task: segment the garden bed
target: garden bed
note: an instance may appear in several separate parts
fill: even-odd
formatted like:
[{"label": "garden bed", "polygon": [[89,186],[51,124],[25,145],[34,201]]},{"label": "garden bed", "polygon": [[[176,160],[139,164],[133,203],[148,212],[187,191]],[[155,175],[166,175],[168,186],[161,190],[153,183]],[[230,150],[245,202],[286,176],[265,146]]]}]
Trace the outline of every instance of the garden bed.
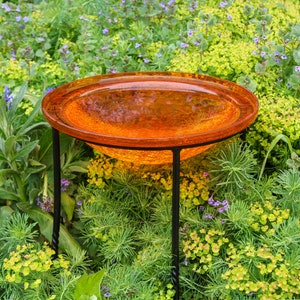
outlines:
[{"label": "garden bed", "polygon": [[171,209],[172,169],[170,165],[138,165],[114,159],[92,150],[85,144],[63,135],[61,139],[62,199],[62,222],[59,257],[54,260],[51,240],[53,217],[53,170],[51,129],[41,113],[41,99],[52,89],[73,80],[99,74],[135,71],[175,71],[207,74],[235,82],[249,88],[260,100],[259,118],[243,134],[218,144],[209,150],[182,163],[180,189],[180,299],[294,299],[300,297],[300,227],[299,223],[300,201],[300,22],[300,5],[298,0],[274,1],[179,1],[69,1],[55,0],[51,1],[0,1],[1,92],[0,101],[0,299],[173,299],[174,292],[171,276]]}]

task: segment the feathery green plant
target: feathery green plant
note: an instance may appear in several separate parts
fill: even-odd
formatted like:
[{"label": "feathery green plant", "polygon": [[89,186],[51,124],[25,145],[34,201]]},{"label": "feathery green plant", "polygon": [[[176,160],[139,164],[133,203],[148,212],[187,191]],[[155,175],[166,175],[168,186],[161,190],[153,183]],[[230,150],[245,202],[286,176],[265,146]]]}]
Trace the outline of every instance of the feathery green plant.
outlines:
[{"label": "feathery green plant", "polygon": [[212,181],[215,185],[216,191],[220,190],[222,187],[222,193],[226,195],[226,193],[230,193],[236,195],[240,195],[253,184],[254,176],[256,172],[255,165],[256,167],[256,161],[248,145],[244,144],[236,139],[231,142],[232,143],[227,144],[221,149],[219,154],[215,157],[211,158],[212,168],[210,172],[212,175]]}]

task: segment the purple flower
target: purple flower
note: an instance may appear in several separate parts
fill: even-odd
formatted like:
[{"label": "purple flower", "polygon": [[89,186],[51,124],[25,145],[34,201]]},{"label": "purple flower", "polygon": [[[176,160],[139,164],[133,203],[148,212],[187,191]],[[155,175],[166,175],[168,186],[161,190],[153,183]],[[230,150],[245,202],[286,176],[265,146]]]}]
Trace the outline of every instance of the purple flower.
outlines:
[{"label": "purple flower", "polygon": [[208,200],[208,204],[213,205],[215,201],[214,200],[212,195]]},{"label": "purple flower", "polygon": [[193,34],[193,30],[189,29],[191,30],[188,30],[188,36],[192,36]]},{"label": "purple flower", "polygon": [[220,4],[221,9],[222,8],[227,6],[228,4],[228,2],[226,1],[221,1]]},{"label": "purple flower", "polygon": [[106,45],[102,47],[101,50],[107,50],[108,48],[108,46]]},{"label": "purple flower", "polygon": [[21,10],[19,6],[17,6],[16,10],[17,12],[21,12]]},{"label": "purple flower", "polygon": [[215,201],[213,204],[214,207],[217,207],[221,205],[221,202],[219,201]]},{"label": "purple flower", "polygon": [[259,37],[255,37],[253,40],[255,44],[258,44],[260,40],[260,38]]},{"label": "purple flower", "polygon": [[281,54],[281,59],[284,60],[288,59],[287,58],[287,57],[284,53],[282,56]]},{"label": "purple flower", "polygon": [[8,109],[10,109],[12,104],[13,98],[12,92],[9,88],[9,87],[5,85],[4,88],[4,98],[7,104]]},{"label": "purple flower", "polygon": [[232,19],[232,17],[229,13],[227,16],[227,20],[231,21]]},{"label": "purple flower", "polygon": [[65,192],[67,188],[70,184],[70,181],[66,179],[62,179],[61,182],[61,191],[64,192]]},{"label": "purple flower", "polygon": [[15,21],[16,19],[16,23],[17,22],[21,21],[22,17],[20,16],[16,16]]},{"label": "purple flower", "polygon": [[43,211],[50,212],[53,210],[53,205],[54,201],[49,196],[43,195],[42,200],[39,196],[36,200],[37,202],[37,204]]},{"label": "purple flower", "polygon": [[183,49],[187,48],[188,46],[189,45],[183,42],[181,42],[180,47]]},{"label": "purple flower", "polygon": [[266,52],[262,51],[261,53],[261,57],[264,58],[266,56]]},{"label": "purple flower", "polygon": [[193,1],[191,4],[191,6],[189,8],[190,11],[192,11],[198,8],[198,3],[197,5],[196,1]]},{"label": "purple flower", "polygon": [[115,68],[110,68],[110,72],[114,74],[115,73],[117,73],[117,69]]},{"label": "purple flower", "polygon": [[104,294],[105,299],[106,298],[111,297],[113,295],[111,293],[107,292]]},{"label": "purple flower", "polygon": [[149,63],[149,59],[148,58],[144,58],[143,60],[145,63]]},{"label": "purple flower", "polygon": [[294,72],[300,72],[300,66],[295,66],[294,70],[296,71]]},{"label": "purple flower", "polygon": [[221,213],[225,211],[225,208],[223,207],[221,207],[216,210],[220,213]]},{"label": "purple flower", "polygon": [[205,209],[205,207],[203,206],[199,206],[199,210],[202,211],[206,210]]},{"label": "purple flower", "polygon": [[205,214],[204,217],[206,219],[212,219],[213,218],[213,214],[211,213],[209,214]]},{"label": "purple flower", "polygon": [[104,35],[108,34],[109,30],[108,28],[104,28],[102,31],[102,32]]},{"label": "purple flower", "polygon": [[25,23],[29,21],[29,17],[28,16],[24,16],[26,17],[23,17],[23,20]]},{"label": "purple flower", "polygon": [[222,202],[223,207],[224,206],[228,206],[228,202],[229,201],[225,200],[223,201]]},{"label": "purple flower", "polygon": [[77,201],[76,205],[77,203],[77,206],[82,206],[83,202],[82,204],[82,201],[78,200],[80,201]]},{"label": "purple flower", "polygon": [[44,95],[45,95],[49,93],[50,92],[56,88],[52,87],[49,87],[45,90]]},{"label": "purple flower", "polygon": [[140,43],[136,43],[135,46],[135,48],[138,48],[142,45]]},{"label": "purple flower", "polygon": [[6,4],[2,4],[1,8],[3,8],[6,12],[10,12],[11,10],[11,9],[8,4],[4,3]]}]

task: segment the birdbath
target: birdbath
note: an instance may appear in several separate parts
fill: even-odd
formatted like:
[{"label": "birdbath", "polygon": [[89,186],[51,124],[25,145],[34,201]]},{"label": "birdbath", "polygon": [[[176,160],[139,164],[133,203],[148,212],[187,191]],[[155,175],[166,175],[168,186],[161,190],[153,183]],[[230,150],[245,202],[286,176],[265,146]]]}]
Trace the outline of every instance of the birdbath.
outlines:
[{"label": "birdbath", "polygon": [[173,163],[172,214],[172,280],[175,291],[174,299],[179,299],[179,226],[180,160],[194,156],[206,150],[216,143],[232,136],[246,129],[256,118],[258,111],[258,100],[249,90],[232,82],[205,75],[175,72],[131,72],[95,76],[77,80],[61,86],[46,95],[43,100],[42,107],[43,114],[52,127],[54,170],[54,215],[52,244],[57,256],[58,250],[61,202],[60,187],[60,152],[59,131],[85,142],[109,156],[139,164],[152,164]]}]

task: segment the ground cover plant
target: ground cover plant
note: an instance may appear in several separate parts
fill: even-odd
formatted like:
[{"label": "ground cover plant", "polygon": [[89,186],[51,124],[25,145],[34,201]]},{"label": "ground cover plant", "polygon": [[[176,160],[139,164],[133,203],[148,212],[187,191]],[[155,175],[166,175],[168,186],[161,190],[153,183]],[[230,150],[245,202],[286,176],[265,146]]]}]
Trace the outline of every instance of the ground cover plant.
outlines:
[{"label": "ground cover plant", "polygon": [[41,114],[40,105],[42,97],[53,88],[72,80],[98,74],[144,70],[177,71],[203,73],[237,82],[254,92],[260,100],[260,110],[256,122],[241,135],[217,145],[206,152],[182,163],[180,202],[180,291],[182,299],[296,299],[300,297],[300,227],[300,35],[300,4],[298,0],[234,0],[230,1],[200,0],[143,1],[139,0],[0,1],[0,172],[0,299],[172,299],[174,292],[171,279],[171,204],[172,166],[138,166],[123,162],[92,151],[86,145],[65,136],[61,138],[62,198],[62,224],[59,257],[53,261],[51,243],[53,200],[53,188],[51,130]]}]

